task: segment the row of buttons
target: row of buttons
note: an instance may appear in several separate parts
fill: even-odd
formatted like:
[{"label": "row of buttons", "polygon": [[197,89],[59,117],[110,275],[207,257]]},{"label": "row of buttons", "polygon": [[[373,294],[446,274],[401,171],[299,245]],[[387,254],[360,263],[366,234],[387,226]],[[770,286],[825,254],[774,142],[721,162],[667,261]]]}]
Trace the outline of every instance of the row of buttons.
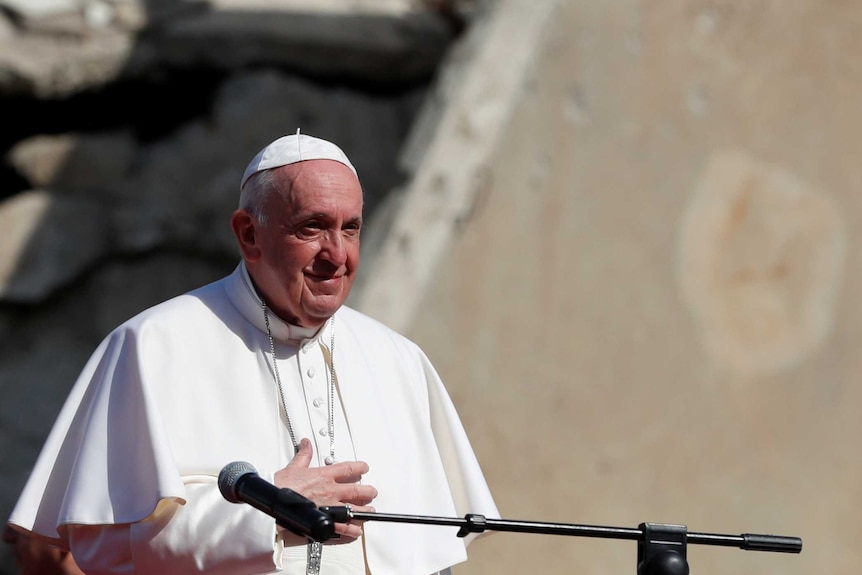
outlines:
[{"label": "row of buttons", "polygon": [[[312,403],[314,407],[319,408],[325,405],[325,399],[318,397],[313,400]],[[308,354],[313,347],[313,343],[309,343],[301,348],[303,354]],[[306,371],[306,373],[309,378],[313,378],[317,372],[313,367],[309,367]],[[320,436],[325,437],[329,435],[328,429],[324,427],[325,428],[320,428],[318,432]]]}]

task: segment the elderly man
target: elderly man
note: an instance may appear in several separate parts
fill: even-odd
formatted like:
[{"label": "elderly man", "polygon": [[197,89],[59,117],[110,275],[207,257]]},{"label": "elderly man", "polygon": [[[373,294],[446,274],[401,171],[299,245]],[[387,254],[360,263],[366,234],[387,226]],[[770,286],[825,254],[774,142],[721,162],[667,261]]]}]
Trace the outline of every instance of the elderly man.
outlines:
[{"label": "elderly man", "polygon": [[330,142],[297,133],[274,141],[253,159],[242,178],[240,206],[230,219],[243,259],[231,276],[148,309],[114,330],[101,344],[84,369],[59,416],[9,522],[16,529],[69,549],[85,573],[317,573],[425,575],[442,571],[466,558],[465,541],[456,537],[453,528],[374,522],[337,524],[338,539],[323,546],[280,528],[267,514],[224,500],[216,484],[219,471],[230,461],[247,460],[272,484],[302,493],[319,505],[351,505],[355,510],[442,516],[476,513],[499,516],[458,416],[435,370],[417,345],[344,304],[358,271],[363,198],[356,171],[342,151]]}]

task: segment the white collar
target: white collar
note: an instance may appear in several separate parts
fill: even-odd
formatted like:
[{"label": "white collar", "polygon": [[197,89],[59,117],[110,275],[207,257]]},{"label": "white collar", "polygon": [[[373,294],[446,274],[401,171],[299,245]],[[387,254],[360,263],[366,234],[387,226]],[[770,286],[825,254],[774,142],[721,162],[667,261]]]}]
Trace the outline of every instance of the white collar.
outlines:
[{"label": "white collar", "polygon": [[[232,274],[226,280],[226,290],[229,298],[242,315],[257,328],[266,334],[267,330],[262,309],[263,302],[253,285],[244,262],[240,262]],[[273,313],[270,307],[269,319],[270,323],[270,330],[275,340],[297,344],[307,340],[319,338],[328,330],[329,321],[319,328],[308,328],[288,323]]]}]

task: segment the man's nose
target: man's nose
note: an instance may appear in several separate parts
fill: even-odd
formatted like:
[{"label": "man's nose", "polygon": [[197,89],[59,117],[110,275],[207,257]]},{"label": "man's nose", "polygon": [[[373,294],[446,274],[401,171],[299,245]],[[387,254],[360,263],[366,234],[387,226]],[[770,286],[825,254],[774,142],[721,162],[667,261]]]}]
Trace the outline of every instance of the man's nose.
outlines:
[{"label": "man's nose", "polygon": [[320,256],[324,259],[334,264],[339,266],[346,263],[347,255],[347,251],[344,238],[340,230],[330,230],[324,237],[321,242],[321,249]]}]

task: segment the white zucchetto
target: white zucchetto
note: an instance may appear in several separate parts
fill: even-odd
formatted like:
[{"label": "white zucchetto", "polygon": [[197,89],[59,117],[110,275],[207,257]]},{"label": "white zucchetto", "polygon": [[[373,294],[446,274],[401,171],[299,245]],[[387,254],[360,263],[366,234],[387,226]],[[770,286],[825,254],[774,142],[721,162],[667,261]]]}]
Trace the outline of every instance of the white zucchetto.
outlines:
[{"label": "white zucchetto", "polygon": [[308,160],[324,159],[337,161],[349,167],[358,178],[356,170],[342,150],[336,145],[326,140],[302,134],[298,130],[296,134],[281,137],[263,148],[252,160],[247,167],[243,175],[240,186],[240,190],[252,175],[258,172],[273,168]]}]

